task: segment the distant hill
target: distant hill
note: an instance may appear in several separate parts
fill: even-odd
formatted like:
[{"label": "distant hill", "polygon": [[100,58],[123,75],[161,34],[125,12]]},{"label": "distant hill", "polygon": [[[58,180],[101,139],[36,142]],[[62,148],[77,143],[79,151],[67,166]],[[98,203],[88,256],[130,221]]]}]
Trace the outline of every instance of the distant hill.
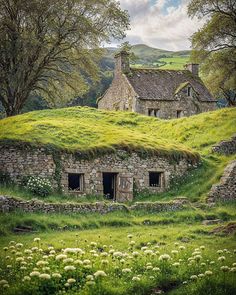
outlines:
[{"label": "distant hill", "polygon": [[[144,44],[138,44],[132,46],[132,51],[137,58],[133,66],[137,67],[146,66],[153,67],[157,67],[165,69],[183,69],[183,66],[189,61],[190,55],[190,50],[176,51],[171,51],[150,47]],[[106,48],[107,52],[104,58],[113,59],[114,53],[119,49],[112,47],[110,48]]]}]

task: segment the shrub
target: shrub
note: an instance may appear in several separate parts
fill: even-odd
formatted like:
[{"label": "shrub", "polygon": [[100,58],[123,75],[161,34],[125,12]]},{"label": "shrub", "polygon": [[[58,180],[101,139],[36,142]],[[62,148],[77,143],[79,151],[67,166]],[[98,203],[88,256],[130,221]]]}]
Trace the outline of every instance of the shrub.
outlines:
[{"label": "shrub", "polygon": [[49,180],[38,176],[30,176],[26,185],[26,188],[30,191],[36,195],[43,197],[48,196],[52,191],[52,186]]},{"label": "shrub", "polygon": [[0,184],[9,184],[11,181],[10,175],[9,174],[2,171],[0,171]]}]

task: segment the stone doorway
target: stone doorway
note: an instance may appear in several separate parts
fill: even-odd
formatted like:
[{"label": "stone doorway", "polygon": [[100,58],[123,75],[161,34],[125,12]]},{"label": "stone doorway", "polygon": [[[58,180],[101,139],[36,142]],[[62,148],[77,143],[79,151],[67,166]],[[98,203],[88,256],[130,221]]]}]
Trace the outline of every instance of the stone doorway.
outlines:
[{"label": "stone doorway", "polygon": [[118,173],[103,173],[103,193],[105,197],[106,198],[112,200],[116,200],[117,188],[117,177]]}]

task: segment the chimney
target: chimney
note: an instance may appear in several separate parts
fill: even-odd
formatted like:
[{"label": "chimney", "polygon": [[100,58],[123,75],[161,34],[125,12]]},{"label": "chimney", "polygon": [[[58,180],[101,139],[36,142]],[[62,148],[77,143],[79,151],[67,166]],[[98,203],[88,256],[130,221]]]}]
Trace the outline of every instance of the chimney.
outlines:
[{"label": "chimney", "polygon": [[127,51],[121,51],[115,55],[115,74],[119,74],[122,73],[126,74],[130,72],[129,54]]},{"label": "chimney", "polygon": [[199,76],[199,64],[190,63],[185,65],[185,69],[190,71],[193,75],[198,76]]}]

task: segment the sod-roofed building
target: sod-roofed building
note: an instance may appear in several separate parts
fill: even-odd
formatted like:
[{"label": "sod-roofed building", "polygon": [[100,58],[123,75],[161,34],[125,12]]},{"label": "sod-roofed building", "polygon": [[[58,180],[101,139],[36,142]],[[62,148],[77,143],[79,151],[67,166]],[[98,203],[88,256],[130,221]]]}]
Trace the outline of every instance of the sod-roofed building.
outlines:
[{"label": "sod-roofed building", "polygon": [[152,131],[157,124],[156,120],[133,113],[100,111],[96,109],[76,107],[65,109],[38,111],[0,120],[0,175],[8,175],[12,181],[21,185],[28,176],[38,176],[49,179],[55,189],[61,189],[76,196],[85,195],[99,195],[117,201],[125,201],[132,200],[137,192],[143,192],[158,193],[167,190],[174,179],[178,179],[187,173],[199,160],[199,155],[188,148],[175,142],[167,141],[157,137]]},{"label": "sod-roofed building", "polygon": [[188,64],[184,70],[175,70],[147,69],[131,68],[129,62],[129,56],[127,52],[122,51],[115,56],[116,63],[113,82],[103,96],[98,99],[98,108],[110,110],[125,110],[165,119],[189,116],[203,112],[214,110],[216,109],[216,102],[198,75],[199,69],[198,64]]}]

